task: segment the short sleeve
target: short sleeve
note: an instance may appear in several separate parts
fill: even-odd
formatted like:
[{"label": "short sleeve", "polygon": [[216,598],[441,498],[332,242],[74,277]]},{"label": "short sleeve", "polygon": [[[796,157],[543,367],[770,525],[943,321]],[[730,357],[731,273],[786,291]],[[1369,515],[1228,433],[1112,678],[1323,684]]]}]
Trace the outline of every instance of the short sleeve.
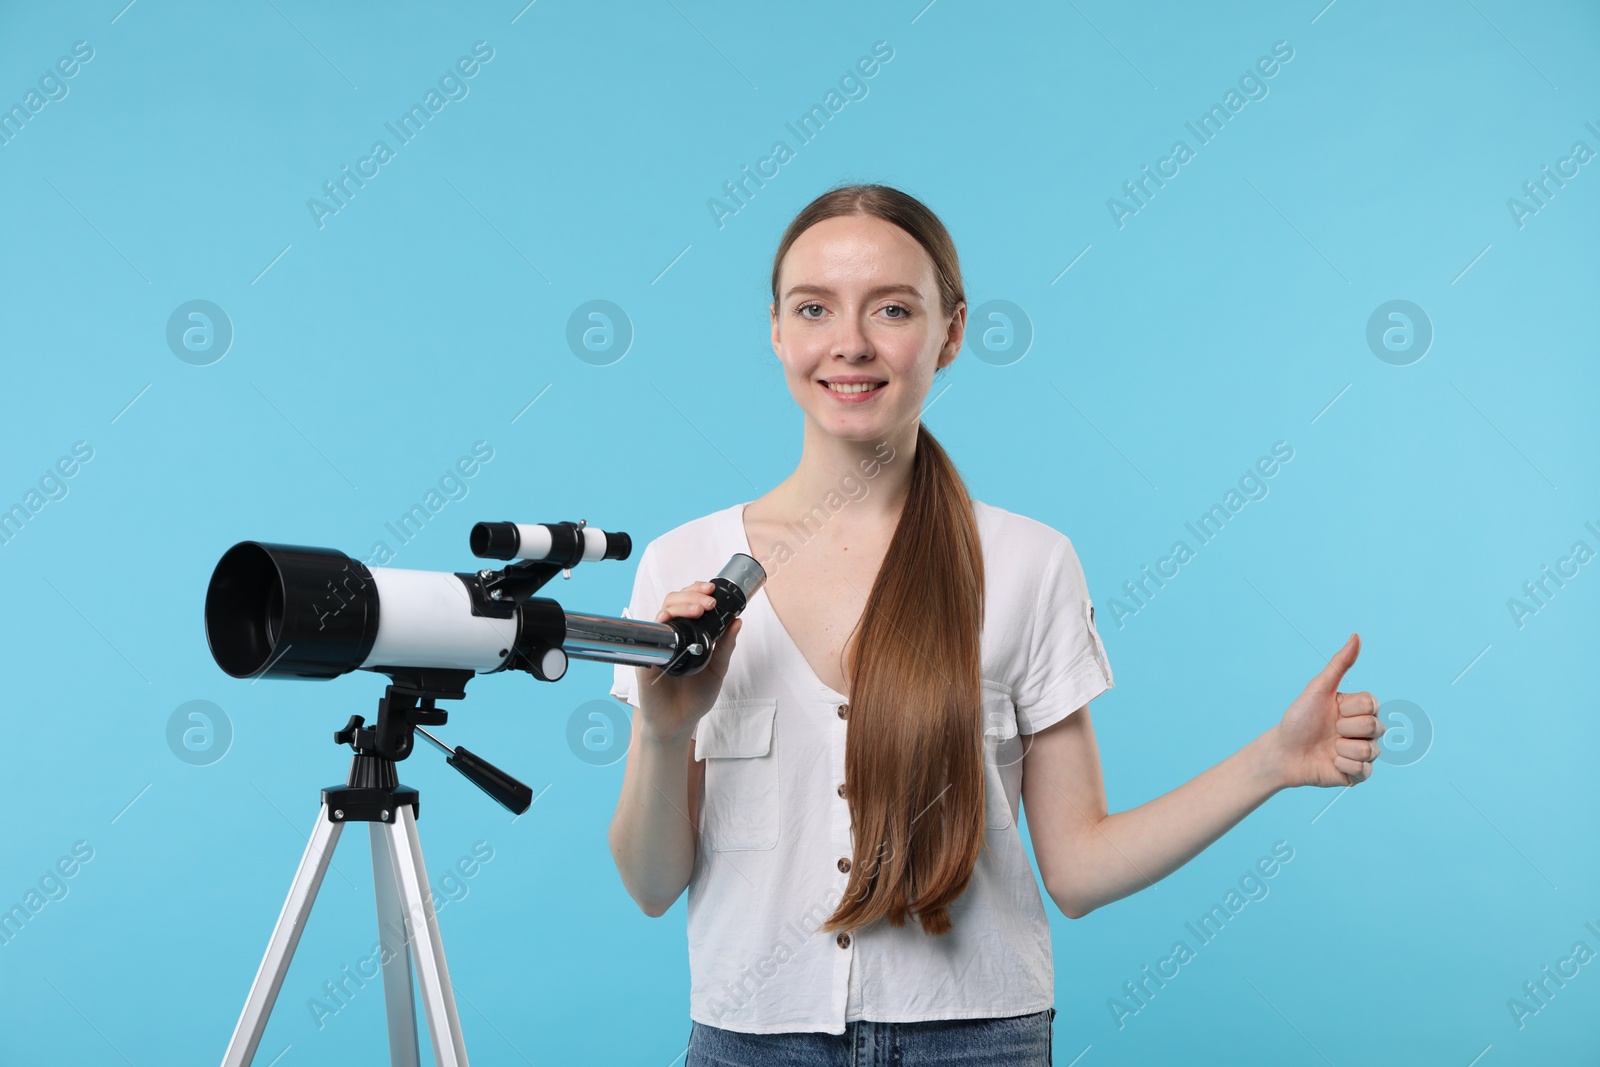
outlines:
[{"label": "short sleeve", "polygon": [[1025,677],[1014,695],[1019,733],[1034,734],[1056,723],[1114,686],[1112,671],[1094,622],[1094,611],[1081,564],[1069,540],[1063,535],[1048,557],[1039,583],[1029,638]]},{"label": "short sleeve", "polygon": [[[661,590],[655,572],[655,543],[650,542],[641,554],[636,572],[630,604],[621,612],[623,617],[639,620],[653,621],[665,598],[665,592]],[[635,707],[639,706],[636,667],[630,664],[614,663],[614,684],[608,692]]]}]

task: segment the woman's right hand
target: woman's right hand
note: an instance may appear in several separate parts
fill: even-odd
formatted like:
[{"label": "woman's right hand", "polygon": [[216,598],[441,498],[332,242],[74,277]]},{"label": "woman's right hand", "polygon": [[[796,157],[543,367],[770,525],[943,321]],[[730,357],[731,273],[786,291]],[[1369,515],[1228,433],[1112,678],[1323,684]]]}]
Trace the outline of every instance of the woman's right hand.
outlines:
[{"label": "woman's right hand", "polygon": [[[717,700],[743,619],[736,618],[715,645],[707,665],[693,675],[683,676],[668,675],[659,667],[635,666],[645,736],[658,741],[669,741],[688,736]],[[653,621],[665,622],[674,617],[698,617],[715,604],[711,594],[714,588],[710,581],[696,582],[668,595]]]}]

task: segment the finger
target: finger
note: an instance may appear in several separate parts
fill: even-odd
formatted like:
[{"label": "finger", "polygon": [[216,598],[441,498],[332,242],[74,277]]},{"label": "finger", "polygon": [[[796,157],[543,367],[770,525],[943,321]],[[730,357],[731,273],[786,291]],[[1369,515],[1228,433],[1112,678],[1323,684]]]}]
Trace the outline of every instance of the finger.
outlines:
[{"label": "finger", "polygon": [[1335,693],[1340,715],[1346,716],[1376,715],[1379,705],[1370,692],[1363,691],[1354,693]]},{"label": "finger", "polygon": [[1372,763],[1365,761],[1357,761],[1343,756],[1335,755],[1334,765],[1337,770],[1353,779],[1352,784],[1356,784],[1366,779],[1371,773]]},{"label": "finger", "polygon": [[1325,667],[1314,680],[1314,684],[1328,692],[1335,691],[1344,675],[1359,655],[1360,647],[1359,635],[1353,633],[1341,649],[1336,652]]},{"label": "finger", "polygon": [[717,603],[712,596],[682,591],[667,594],[662,610],[658,611],[656,621],[663,621],[674,616],[698,617]]},{"label": "finger", "polygon": [[1350,738],[1375,738],[1380,737],[1386,728],[1375,716],[1361,716],[1363,717],[1342,718],[1336,721],[1336,728],[1340,736]]},{"label": "finger", "polygon": [[691,603],[705,603],[710,601],[710,591],[709,583],[693,583],[680,589],[671,591],[664,597],[662,612],[681,607]]},{"label": "finger", "polygon": [[1334,744],[1335,752],[1339,755],[1358,762],[1370,762],[1377,759],[1380,751],[1378,744],[1374,741],[1351,738],[1336,738]]}]

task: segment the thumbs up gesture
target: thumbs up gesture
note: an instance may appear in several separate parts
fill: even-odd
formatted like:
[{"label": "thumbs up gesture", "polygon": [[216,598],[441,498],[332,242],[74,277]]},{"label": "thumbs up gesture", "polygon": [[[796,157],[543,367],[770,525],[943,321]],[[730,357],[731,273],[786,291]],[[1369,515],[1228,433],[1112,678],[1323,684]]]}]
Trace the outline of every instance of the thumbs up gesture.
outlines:
[{"label": "thumbs up gesture", "polygon": [[1281,778],[1287,785],[1354,786],[1370,777],[1380,750],[1378,740],[1387,729],[1377,718],[1378,701],[1368,692],[1338,692],[1339,684],[1360,653],[1359,635],[1353,634],[1292,703],[1275,729],[1277,758],[1281,761]]}]

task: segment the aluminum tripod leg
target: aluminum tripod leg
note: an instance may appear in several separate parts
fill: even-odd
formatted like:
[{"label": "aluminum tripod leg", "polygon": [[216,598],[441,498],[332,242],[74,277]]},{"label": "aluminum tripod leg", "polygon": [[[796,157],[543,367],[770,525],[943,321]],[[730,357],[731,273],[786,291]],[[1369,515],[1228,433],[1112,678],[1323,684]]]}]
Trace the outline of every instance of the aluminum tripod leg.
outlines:
[{"label": "aluminum tripod leg", "polygon": [[[380,827],[387,837],[400,904],[405,914],[408,945],[416,960],[416,972],[426,1013],[435,1062],[440,1067],[468,1067],[468,1061],[433,904],[413,813],[410,805],[399,805],[396,820]],[[385,974],[386,996],[389,984],[387,970]],[[391,1033],[395,1024],[391,1015]]]},{"label": "aluminum tripod leg", "polygon": [[414,1001],[410,939],[399,893],[398,869],[392,856],[388,824],[369,823],[382,967],[382,978],[385,997],[391,1067],[419,1067],[419,1048]]},{"label": "aluminum tripod leg", "polygon": [[[422,994],[436,1067],[469,1067],[413,813],[409,804],[399,804],[392,822],[370,824],[380,943],[387,951],[383,971],[392,1067],[417,1067],[419,1054],[412,984],[412,959]],[[324,803],[225,1055],[222,1067],[246,1067],[251,1064],[345,823],[331,821]]]},{"label": "aluminum tripod leg", "polygon": [[223,1067],[243,1067],[252,1061],[304,927],[344,826],[329,820],[327,808],[323,805],[241,1014],[224,1058]]}]

